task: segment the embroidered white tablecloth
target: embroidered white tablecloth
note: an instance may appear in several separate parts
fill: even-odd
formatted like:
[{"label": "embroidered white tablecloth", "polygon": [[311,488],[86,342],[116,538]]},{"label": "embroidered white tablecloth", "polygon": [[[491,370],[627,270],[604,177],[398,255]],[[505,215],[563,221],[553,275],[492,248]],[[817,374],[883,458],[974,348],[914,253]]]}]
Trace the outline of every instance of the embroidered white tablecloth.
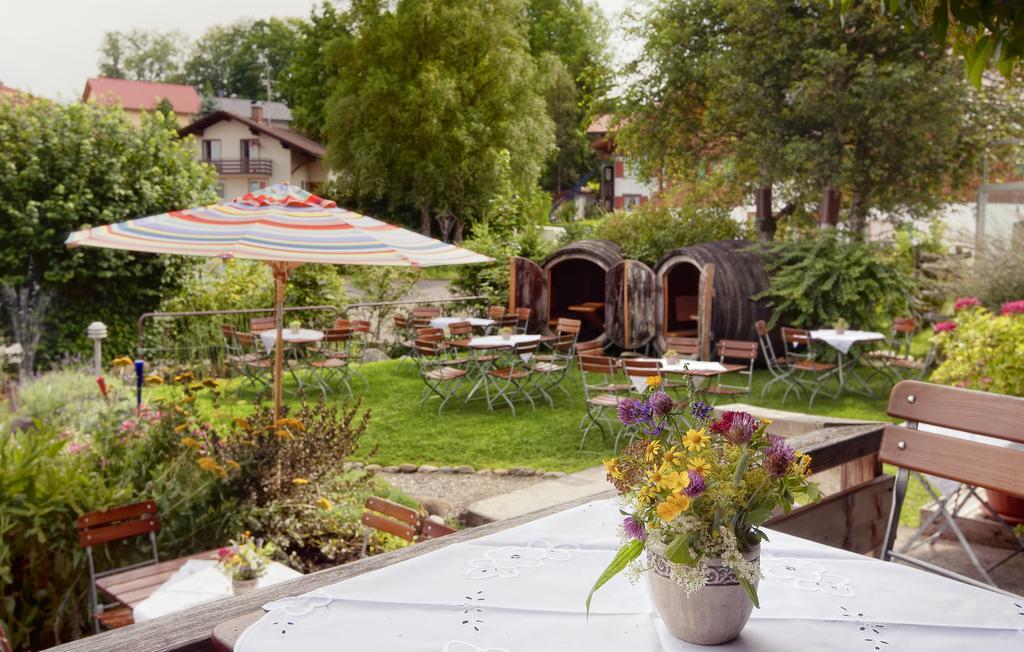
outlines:
[{"label": "embroidered white tablecloth", "polygon": [[[135,622],[142,622],[197,605],[232,596],[231,580],[215,566],[217,561],[193,559],[188,561],[149,596],[132,610]],[[303,574],[274,561],[265,575],[258,580],[258,587],[268,586],[297,577]]]},{"label": "embroidered white tablecloth", "polygon": [[[297,332],[293,332],[289,327],[282,330],[282,338],[284,342],[300,342],[302,343],[315,342],[322,340],[325,334],[321,331],[312,329],[301,329]],[[260,333],[261,340],[265,348],[268,352],[272,352],[276,345],[276,330],[265,331]]]},{"label": "embroidered white tablecloth", "polygon": [[879,332],[852,330],[845,330],[841,334],[834,329],[810,330],[811,338],[825,343],[844,354],[848,353],[854,344],[859,342],[880,341],[885,341],[885,335]]},{"label": "embroidered white tablecloth", "polygon": [[467,322],[474,327],[487,327],[496,324],[494,320],[485,318],[469,317],[439,317],[431,320],[430,325],[435,328],[439,328],[443,329],[448,328],[451,324],[461,322]]},{"label": "embroidered white tablecloth", "polygon": [[[613,499],[590,503],[511,529],[452,546],[331,585],[306,595],[276,601],[265,606],[269,613],[242,634],[235,648],[245,652],[312,650],[474,652],[660,651],[698,649],[671,637],[654,610],[644,580],[633,586],[622,573],[595,594],[589,620],[584,615],[585,594],[619,547],[615,528],[622,518]],[[737,641],[716,648],[723,650],[909,650],[1024,650],[1024,602],[893,563],[883,562],[770,531],[771,541],[762,546],[761,605]]]}]

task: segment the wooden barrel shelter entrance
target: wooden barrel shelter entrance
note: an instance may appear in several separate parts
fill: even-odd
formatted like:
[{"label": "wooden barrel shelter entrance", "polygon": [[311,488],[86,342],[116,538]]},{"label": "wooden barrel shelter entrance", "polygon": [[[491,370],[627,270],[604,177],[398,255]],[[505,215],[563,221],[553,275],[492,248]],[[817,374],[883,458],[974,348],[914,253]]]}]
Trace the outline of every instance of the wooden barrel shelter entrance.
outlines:
[{"label": "wooden barrel shelter entrance", "polygon": [[754,325],[757,320],[768,318],[768,308],[764,300],[758,301],[751,298],[767,289],[769,280],[762,261],[747,241],[725,240],[675,249],[667,253],[655,268],[659,296],[655,303],[658,349],[665,350],[664,337],[672,335],[698,337],[702,345],[702,358],[710,358],[713,341],[721,339],[756,340]]},{"label": "wooden barrel shelter entrance", "polygon": [[569,244],[553,253],[541,263],[540,267],[544,272],[547,290],[544,324],[551,330],[560,318],[579,319],[582,323],[579,341],[599,340],[603,343],[607,340],[605,332],[607,274],[612,267],[623,261],[620,247],[613,242],[601,240],[581,240]]}]

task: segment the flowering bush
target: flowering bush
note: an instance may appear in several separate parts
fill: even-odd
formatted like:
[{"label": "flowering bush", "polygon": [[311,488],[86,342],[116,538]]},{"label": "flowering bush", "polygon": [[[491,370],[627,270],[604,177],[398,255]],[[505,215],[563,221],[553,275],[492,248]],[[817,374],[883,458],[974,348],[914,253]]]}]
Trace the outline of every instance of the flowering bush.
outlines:
[{"label": "flowering bush", "polygon": [[256,579],[264,575],[268,569],[275,550],[273,542],[265,542],[261,539],[253,539],[250,532],[245,531],[239,542],[232,541],[230,546],[218,549],[218,566],[230,579],[241,581]]},{"label": "flowering bush", "polygon": [[940,329],[937,324],[935,340],[943,354],[943,360],[931,377],[932,382],[1009,395],[1024,396],[1024,300],[1003,303],[1000,315],[996,315],[977,304],[960,298],[956,325]]},{"label": "flowering bush", "polygon": [[710,560],[720,558],[731,568],[756,606],[757,565],[746,561],[742,555],[767,537],[760,528],[778,506],[788,512],[798,499],[815,500],[820,496],[817,485],[808,481],[810,458],[790,448],[781,437],[765,432],[770,423],[742,412],[727,412],[715,421],[710,418],[712,408],[703,402],[691,400],[688,411],[692,426],[687,425],[686,416],[668,395],[656,389],[657,382],[639,399],[626,400],[619,407],[619,418],[634,438],[620,456],[605,460],[608,477],[619,492],[625,517],[622,528],[626,541],[611,564],[599,578],[587,599],[588,610],[593,592],[628,565],[637,573],[645,570],[637,560],[647,540],[656,539],[667,546],[665,557],[672,563],[673,577],[691,593],[703,587]]}]

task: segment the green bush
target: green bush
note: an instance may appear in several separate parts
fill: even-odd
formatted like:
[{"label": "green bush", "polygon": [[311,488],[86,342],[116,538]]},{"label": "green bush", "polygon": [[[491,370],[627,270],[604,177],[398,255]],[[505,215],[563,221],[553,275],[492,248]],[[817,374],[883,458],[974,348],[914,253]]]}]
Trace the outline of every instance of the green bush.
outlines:
[{"label": "green bush", "polygon": [[496,262],[485,264],[463,265],[458,268],[458,275],[451,286],[462,295],[481,295],[487,297],[487,301],[493,305],[503,305],[507,303],[509,278],[508,267],[509,258],[516,256],[535,259],[542,258],[551,251],[552,247],[541,240],[539,227],[527,225],[511,235],[499,235],[485,225],[479,225],[474,231],[473,238],[466,240],[462,245],[472,250],[494,258]]},{"label": "green bush", "polygon": [[962,310],[957,314],[955,330],[943,332],[936,335],[936,342],[942,352],[942,362],[933,373],[931,380],[935,382],[978,390],[1024,397],[1024,314],[995,315],[981,307]]},{"label": "green bush", "polygon": [[909,314],[914,307],[913,282],[907,273],[905,264],[895,257],[892,251],[881,246],[848,239],[831,230],[811,239],[773,242],[760,246],[771,279],[769,289],[754,298],[765,298],[773,309],[771,327],[778,323],[808,328],[818,328],[831,324],[842,318],[854,329],[883,328],[896,316]]},{"label": "green bush", "polygon": [[978,297],[984,305],[992,309],[997,309],[1001,304],[1024,297],[1024,247],[1020,241],[1015,243],[990,244],[985,251],[978,252],[973,272],[970,276],[968,285],[971,294]]},{"label": "green bush", "polygon": [[657,206],[648,203],[629,211],[617,211],[610,214],[596,228],[596,236],[619,244],[625,257],[642,261],[653,266],[669,251],[675,248],[713,241],[741,238],[743,234],[742,227],[730,217],[728,210],[719,208],[687,206],[681,208]]}]

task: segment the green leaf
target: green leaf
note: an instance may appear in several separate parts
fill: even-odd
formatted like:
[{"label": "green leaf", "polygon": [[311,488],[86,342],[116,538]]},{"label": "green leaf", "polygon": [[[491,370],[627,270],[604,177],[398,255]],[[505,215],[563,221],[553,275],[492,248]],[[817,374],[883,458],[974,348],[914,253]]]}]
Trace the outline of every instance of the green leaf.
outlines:
[{"label": "green leaf", "polygon": [[932,29],[934,37],[938,42],[944,45],[947,40],[949,21],[949,13],[948,0],[939,0],[934,7],[932,17]]},{"label": "green leaf", "polygon": [[632,561],[640,555],[644,547],[644,541],[637,539],[632,539],[621,547],[611,562],[601,574],[598,578],[587,597],[586,602],[586,612],[588,617],[592,598],[594,593],[602,586],[620,572]]},{"label": "green leaf", "polygon": [[696,533],[690,533],[688,534],[680,534],[676,536],[666,549],[665,553],[665,557],[674,563],[690,565],[694,564],[696,560],[691,550],[692,543]]},{"label": "green leaf", "polygon": [[750,450],[745,448],[738,461],[734,472],[733,479],[733,484],[739,484],[747,470],[749,464]]},{"label": "green leaf", "polygon": [[760,608],[759,602],[756,589],[746,578],[737,575],[739,582],[746,592],[751,601],[756,608]]},{"label": "green leaf", "polygon": [[982,76],[987,66],[995,45],[994,39],[988,35],[980,37],[971,49],[966,56],[968,67],[967,75],[970,82],[976,87],[980,87]]}]

